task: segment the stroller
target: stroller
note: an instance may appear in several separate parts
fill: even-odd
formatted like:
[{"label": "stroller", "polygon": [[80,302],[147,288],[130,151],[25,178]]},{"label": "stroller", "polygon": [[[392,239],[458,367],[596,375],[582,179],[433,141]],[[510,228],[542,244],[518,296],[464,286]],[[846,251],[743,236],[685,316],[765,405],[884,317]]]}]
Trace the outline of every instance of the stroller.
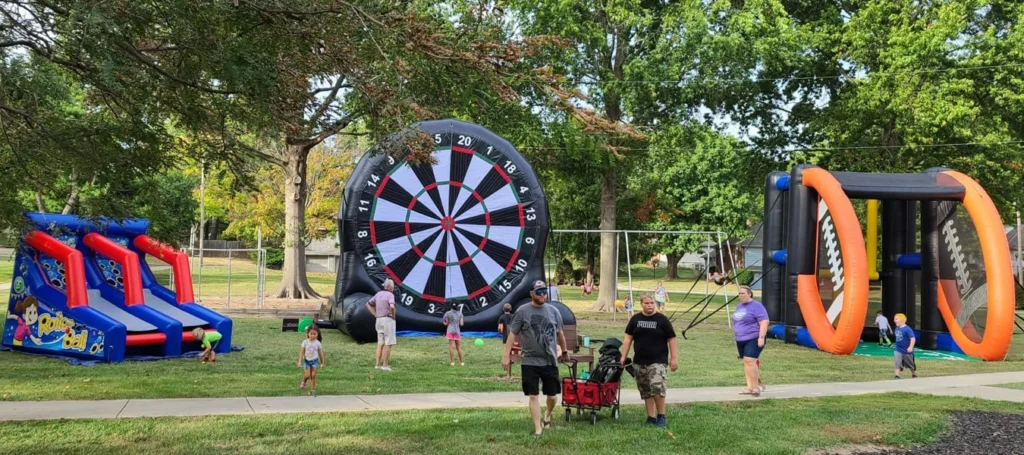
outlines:
[{"label": "stroller", "polygon": [[596,424],[598,411],[604,408],[612,408],[613,418],[618,419],[620,414],[620,403],[621,391],[620,382],[622,371],[625,370],[632,375],[634,374],[631,360],[627,359],[627,365],[624,369],[619,362],[621,355],[620,349],[622,344],[618,339],[611,338],[605,341],[600,351],[599,365],[591,373],[587,379],[580,379],[577,375],[577,361],[573,360],[568,365],[570,377],[563,377],[563,384],[562,403],[565,408],[566,421],[570,421],[573,408],[580,414],[589,409],[591,424]]}]

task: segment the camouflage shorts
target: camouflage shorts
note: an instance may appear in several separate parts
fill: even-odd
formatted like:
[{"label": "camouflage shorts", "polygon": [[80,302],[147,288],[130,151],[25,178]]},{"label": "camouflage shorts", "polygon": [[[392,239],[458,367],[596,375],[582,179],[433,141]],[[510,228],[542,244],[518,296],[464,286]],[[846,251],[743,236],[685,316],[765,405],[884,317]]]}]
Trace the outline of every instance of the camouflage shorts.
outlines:
[{"label": "camouflage shorts", "polygon": [[666,384],[667,364],[652,364],[650,365],[636,365],[636,380],[638,389],[642,399],[647,399],[656,396],[666,396]]}]

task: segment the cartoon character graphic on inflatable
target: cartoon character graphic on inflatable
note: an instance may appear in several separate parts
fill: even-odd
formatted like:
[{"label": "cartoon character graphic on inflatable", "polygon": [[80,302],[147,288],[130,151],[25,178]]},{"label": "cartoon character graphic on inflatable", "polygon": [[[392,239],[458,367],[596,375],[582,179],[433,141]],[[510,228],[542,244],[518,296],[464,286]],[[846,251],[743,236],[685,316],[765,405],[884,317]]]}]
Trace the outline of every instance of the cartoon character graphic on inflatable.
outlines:
[{"label": "cartoon character graphic on inflatable", "polygon": [[34,296],[30,296],[23,301],[15,305],[14,311],[22,315],[10,314],[6,317],[16,321],[17,326],[15,330],[13,344],[16,346],[22,346],[25,338],[29,337],[31,341],[37,345],[41,345],[42,341],[32,333],[32,327],[37,324],[39,317],[38,301]]}]

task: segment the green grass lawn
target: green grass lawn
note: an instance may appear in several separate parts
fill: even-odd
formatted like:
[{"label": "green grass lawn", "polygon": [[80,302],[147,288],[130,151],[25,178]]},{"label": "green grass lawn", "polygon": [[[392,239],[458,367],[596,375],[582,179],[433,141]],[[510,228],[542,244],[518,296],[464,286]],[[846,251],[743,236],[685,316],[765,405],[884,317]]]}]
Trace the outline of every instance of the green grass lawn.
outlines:
[{"label": "green grass lawn", "polygon": [[1007,388],[1012,389],[1024,390],[1024,383],[1008,383],[1010,384],[1006,384],[998,385],[997,387]]},{"label": "green grass lawn", "polygon": [[[0,352],[0,362],[4,367],[0,400],[60,400],[138,398],[268,396],[297,395],[301,371],[295,366],[302,334],[280,331],[280,319],[258,318],[235,318],[234,344],[246,346],[246,350],[223,357],[216,365],[204,365],[195,360],[176,359],[151,362],[131,362],[84,367],[70,365],[63,361],[10,352]],[[465,347],[467,366],[449,367],[445,341],[441,338],[401,338],[392,356],[393,372],[385,373],[372,369],[375,344],[357,344],[337,330],[326,329],[323,340],[327,366],[319,377],[319,394],[384,394],[426,392],[478,391],[519,391],[519,382],[506,382],[500,364],[500,341],[488,338],[482,348],[467,342]],[[763,357],[763,375],[767,384],[883,380],[891,378],[890,358],[837,356],[772,340]],[[721,325],[704,325],[689,333],[690,340],[680,340],[680,370],[669,375],[669,387],[741,385],[743,380],[730,330]],[[920,374],[926,376],[1024,370],[1024,347],[1018,341],[1006,362],[919,361]],[[624,322],[583,320],[579,331],[595,340],[611,336],[620,337]],[[625,387],[636,387],[630,378],[626,378]]]},{"label": "green grass lawn", "polygon": [[568,424],[558,418],[539,440],[531,437],[532,427],[526,409],[463,409],[419,411],[390,411],[338,414],[310,414],[21,422],[8,422],[0,427],[0,452],[24,454],[131,453],[156,449],[162,453],[202,454],[219,453],[301,454],[328,453],[387,454],[464,454],[658,453],[719,454],[725,453],[802,454],[810,450],[869,444],[905,447],[930,442],[947,429],[949,412],[971,410],[1021,412],[1020,405],[949,397],[934,397],[906,394],[881,395],[670,406],[668,430],[642,425],[643,411],[638,407],[624,407],[621,421],[613,421],[606,412],[596,426],[579,420]]}]

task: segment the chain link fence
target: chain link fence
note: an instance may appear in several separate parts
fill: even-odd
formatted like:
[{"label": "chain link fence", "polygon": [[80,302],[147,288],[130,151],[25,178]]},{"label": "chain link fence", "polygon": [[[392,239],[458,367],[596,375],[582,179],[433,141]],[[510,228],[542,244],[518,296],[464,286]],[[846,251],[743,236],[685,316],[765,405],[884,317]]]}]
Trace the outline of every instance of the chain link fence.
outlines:
[{"label": "chain link fence", "polygon": [[198,249],[190,249],[192,281],[197,301],[210,306],[221,306],[229,308],[233,305],[261,309],[265,306],[267,271],[267,258],[266,249],[217,249],[203,248],[201,258]]}]

